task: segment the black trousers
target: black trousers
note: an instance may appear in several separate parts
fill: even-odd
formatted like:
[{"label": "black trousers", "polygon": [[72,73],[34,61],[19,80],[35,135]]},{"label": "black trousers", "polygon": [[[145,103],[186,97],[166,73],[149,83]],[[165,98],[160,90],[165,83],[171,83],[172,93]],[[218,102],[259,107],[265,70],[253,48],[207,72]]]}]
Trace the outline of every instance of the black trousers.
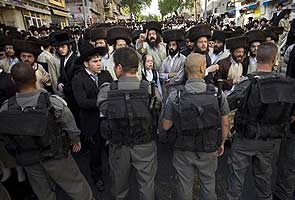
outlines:
[{"label": "black trousers", "polygon": [[282,140],[280,152],[278,170],[278,174],[276,183],[276,187],[275,194],[279,199],[284,200],[289,200],[293,199],[293,193],[295,189],[295,167],[294,169],[295,163],[295,134],[290,134],[287,139]]},{"label": "black trousers", "polygon": [[92,177],[95,183],[99,180],[102,180],[103,165],[102,164],[102,154],[105,149],[105,145],[106,141],[104,138],[102,138],[99,132],[99,130],[95,135],[91,136],[87,136],[83,135],[82,138],[82,148],[86,148],[87,151],[89,151],[90,161],[90,168]]}]

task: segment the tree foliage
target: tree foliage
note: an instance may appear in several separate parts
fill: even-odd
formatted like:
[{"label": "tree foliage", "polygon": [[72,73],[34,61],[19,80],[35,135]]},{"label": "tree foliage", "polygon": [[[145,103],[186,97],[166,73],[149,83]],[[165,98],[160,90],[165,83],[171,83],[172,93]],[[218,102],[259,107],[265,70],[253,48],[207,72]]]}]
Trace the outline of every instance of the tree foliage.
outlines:
[{"label": "tree foliage", "polygon": [[160,12],[164,18],[165,15],[175,13],[177,16],[179,11],[185,8],[189,8],[193,6],[194,0],[160,0],[158,1],[159,5],[159,8]]},{"label": "tree foliage", "polygon": [[132,15],[136,17],[137,17],[141,10],[142,9],[145,7],[149,6],[150,5],[152,0],[122,0],[121,3],[121,4],[123,7],[127,7],[130,13],[130,15]]}]

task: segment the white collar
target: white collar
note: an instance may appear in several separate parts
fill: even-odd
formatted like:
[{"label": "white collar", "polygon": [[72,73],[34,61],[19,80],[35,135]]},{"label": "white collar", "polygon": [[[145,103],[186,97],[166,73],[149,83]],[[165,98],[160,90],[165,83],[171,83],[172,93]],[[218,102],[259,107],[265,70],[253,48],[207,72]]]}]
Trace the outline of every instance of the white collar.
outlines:
[{"label": "white collar", "polygon": [[95,76],[98,75],[91,72],[86,68],[85,69],[88,75],[92,77],[93,76]]}]

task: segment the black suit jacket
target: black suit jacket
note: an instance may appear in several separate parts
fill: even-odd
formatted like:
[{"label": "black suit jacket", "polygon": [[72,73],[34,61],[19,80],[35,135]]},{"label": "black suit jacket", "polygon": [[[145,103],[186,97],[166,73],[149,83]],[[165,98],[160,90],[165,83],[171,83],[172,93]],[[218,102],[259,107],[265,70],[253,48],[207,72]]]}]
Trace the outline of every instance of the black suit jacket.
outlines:
[{"label": "black suit jacket", "polygon": [[58,78],[58,82],[64,84],[64,92],[65,96],[70,96],[72,95],[72,91],[71,86],[72,86],[71,82],[75,75],[81,68],[81,66],[75,64],[76,61],[78,57],[75,52],[70,57],[66,63],[66,64],[63,68],[61,65],[60,70],[60,77]]},{"label": "black suit jacket", "polygon": [[102,83],[107,82],[112,82],[112,77],[108,71],[102,71],[98,76],[98,88],[94,81],[86,71],[82,70],[73,78],[72,82],[72,86],[74,97],[79,107],[80,111],[80,126],[82,134],[89,136],[93,136],[94,134],[98,133],[99,129],[99,125],[100,115],[99,110],[97,106],[97,96],[99,91],[99,87]]},{"label": "black suit jacket", "polygon": [[3,72],[1,72],[0,75],[0,108],[2,104],[5,100],[6,100],[15,95],[16,92],[14,83],[13,83],[11,79],[11,75],[7,73]]}]

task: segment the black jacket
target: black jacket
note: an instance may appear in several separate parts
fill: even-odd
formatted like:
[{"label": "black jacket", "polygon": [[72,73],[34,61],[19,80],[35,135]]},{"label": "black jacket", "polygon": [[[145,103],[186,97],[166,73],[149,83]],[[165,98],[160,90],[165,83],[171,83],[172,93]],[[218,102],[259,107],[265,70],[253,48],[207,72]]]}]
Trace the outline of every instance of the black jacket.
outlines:
[{"label": "black jacket", "polygon": [[286,76],[291,78],[295,78],[295,45],[290,53],[289,60],[287,65],[287,69]]},{"label": "black jacket", "polygon": [[60,76],[58,79],[58,83],[63,83],[64,85],[64,93],[66,97],[68,97],[72,96],[71,82],[77,72],[81,70],[81,66],[75,64],[76,61],[78,57],[74,52],[67,61],[65,66],[62,66],[62,61],[63,63],[64,59],[61,59],[60,72]]},{"label": "black jacket", "polygon": [[80,110],[79,114],[80,120],[80,128],[82,133],[88,136],[92,136],[97,133],[99,129],[99,125],[100,115],[99,110],[97,106],[97,96],[99,91],[99,87],[102,83],[107,82],[112,82],[113,79],[108,71],[102,71],[98,76],[98,88],[95,83],[91,78],[89,74],[85,70],[81,70],[73,79],[72,82],[72,86],[74,97],[77,103]]},{"label": "black jacket", "polygon": [[3,72],[1,72],[0,75],[0,108],[2,104],[5,100],[6,100],[15,95],[16,91],[15,86],[11,79],[11,75],[7,73]]}]

